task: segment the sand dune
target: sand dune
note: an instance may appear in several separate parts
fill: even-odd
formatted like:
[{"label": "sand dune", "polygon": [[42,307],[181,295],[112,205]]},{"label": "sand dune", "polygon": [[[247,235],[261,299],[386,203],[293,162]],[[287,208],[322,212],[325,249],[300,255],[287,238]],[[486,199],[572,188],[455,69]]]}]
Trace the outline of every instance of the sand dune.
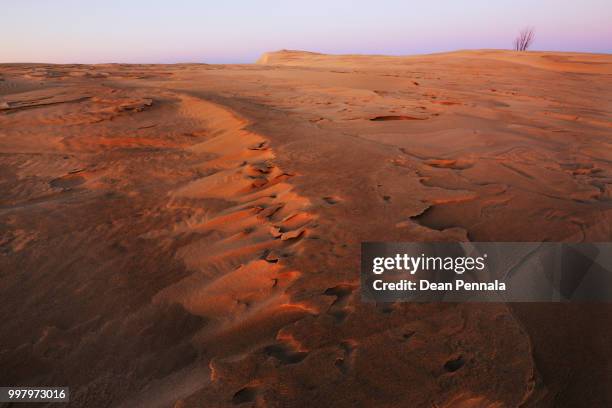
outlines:
[{"label": "sand dune", "polygon": [[408,57],[334,56],[296,51],[269,52],[254,65],[80,65],[0,64],[0,311],[0,384],[69,385],[73,406],[214,407],[243,406],[433,407],[606,406],[611,309],[604,305],[367,304],[359,300],[359,246],[361,241],[609,241],[612,234],[612,58],[608,55],[481,50]]}]

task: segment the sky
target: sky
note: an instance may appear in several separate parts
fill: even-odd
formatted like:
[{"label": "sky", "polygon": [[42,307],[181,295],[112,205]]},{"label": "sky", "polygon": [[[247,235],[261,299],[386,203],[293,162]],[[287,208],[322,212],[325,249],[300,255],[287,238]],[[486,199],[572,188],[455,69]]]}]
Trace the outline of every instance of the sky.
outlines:
[{"label": "sky", "polygon": [[547,50],[612,53],[612,0],[422,0],[418,1],[400,0],[284,0],[165,0],[104,0],[100,1],[74,0],[0,0],[0,62],[101,63],[106,62],[153,63],[198,62],[213,63],[252,63],[264,52],[282,49],[295,49],[338,54],[351,53],[401,55],[430,53],[462,49],[511,48],[514,37],[524,26],[534,26],[536,34],[533,50]]}]

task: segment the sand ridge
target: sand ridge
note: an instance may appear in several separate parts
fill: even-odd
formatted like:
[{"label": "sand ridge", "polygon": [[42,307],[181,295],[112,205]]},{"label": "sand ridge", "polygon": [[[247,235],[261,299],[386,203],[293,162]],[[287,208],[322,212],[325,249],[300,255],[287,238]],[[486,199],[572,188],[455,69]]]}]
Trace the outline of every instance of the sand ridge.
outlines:
[{"label": "sand ridge", "polygon": [[[236,203],[216,214],[198,213],[173,228],[169,236],[160,232],[164,238],[191,233],[201,234],[204,238],[178,249],[177,254],[189,269],[196,272],[156,295],[153,302],[180,302],[189,312],[218,322],[222,327],[208,328],[200,335],[202,342],[219,343],[218,337],[239,327],[242,340],[251,335],[243,328],[255,325],[251,321],[273,316],[277,326],[310,313],[307,305],[293,304],[283,290],[302,274],[283,267],[284,259],[299,249],[299,242],[307,233],[315,217],[307,212],[308,201],[293,192],[291,185],[286,182],[292,175],[283,172],[273,164],[273,153],[266,145],[267,141],[259,135],[243,130],[245,123],[224,109],[194,98],[183,97],[184,105],[201,117],[211,118],[207,123],[214,137],[191,147],[192,151],[216,156],[202,165],[216,169],[213,174],[197,179],[170,193],[169,208],[181,208],[194,198],[217,198]],[[255,336],[267,336],[273,338],[277,330],[272,327],[269,334],[256,333]],[[213,239],[205,238],[209,232],[214,232]],[[226,338],[221,347],[230,347]],[[258,343],[257,338],[251,338],[249,342]]]}]

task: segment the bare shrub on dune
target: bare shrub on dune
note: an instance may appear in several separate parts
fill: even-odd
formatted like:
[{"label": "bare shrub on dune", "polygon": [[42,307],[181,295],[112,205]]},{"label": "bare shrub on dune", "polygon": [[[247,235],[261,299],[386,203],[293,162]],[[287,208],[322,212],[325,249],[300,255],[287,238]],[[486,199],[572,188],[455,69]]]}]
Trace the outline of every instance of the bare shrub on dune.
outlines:
[{"label": "bare shrub on dune", "polygon": [[526,51],[531,45],[535,37],[535,32],[533,27],[525,27],[514,40],[514,51]]}]

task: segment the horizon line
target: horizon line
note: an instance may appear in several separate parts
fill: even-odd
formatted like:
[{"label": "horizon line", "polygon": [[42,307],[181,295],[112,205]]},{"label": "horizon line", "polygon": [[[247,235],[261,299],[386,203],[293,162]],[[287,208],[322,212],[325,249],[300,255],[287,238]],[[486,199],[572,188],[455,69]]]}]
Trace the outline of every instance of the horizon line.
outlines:
[{"label": "horizon line", "polygon": [[29,64],[32,65],[256,65],[264,55],[285,52],[304,53],[328,56],[353,56],[357,57],[362,56],[401,58],[438,55],[455,53],[481,51],[504,52],[520,54],[537,53],[579,54],[596,55],[612,55],[612,51],[602,52],[569,51],[549,50],[540,50],[536,49],[523,51],[518,51],[510,49],[498,48],[473,48],[457,49],[445,51],[439,51],[428,53],[406,54],[385,54],[353,53],[327,53],[305,50],[283,48],[279,50],[264,52],[254,62],[215,62],[211,63],[203,61],[161,62],[116,62],[108,61],[88,63],[75,61],[71,62],[26,61],[22,61],[0,62],[0,65],[12,65],[16,64],[25,65]]}]

